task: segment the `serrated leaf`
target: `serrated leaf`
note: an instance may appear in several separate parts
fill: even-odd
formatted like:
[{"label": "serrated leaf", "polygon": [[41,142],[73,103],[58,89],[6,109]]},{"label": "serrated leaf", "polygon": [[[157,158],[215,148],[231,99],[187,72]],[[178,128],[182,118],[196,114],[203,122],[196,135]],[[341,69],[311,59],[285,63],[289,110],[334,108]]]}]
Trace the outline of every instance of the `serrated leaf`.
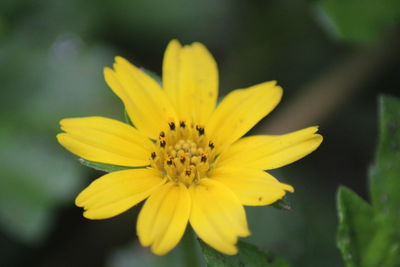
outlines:
[{"label": "serrated leaf", "polygon": [[396,237],[400,240],[400,211],[400,124],[400,100],[396,98],[388,96],[381,96],[379,100],[380,113],[379,124],[379,136],[378,147],[374,166],[370,169],[370,190],[372,202],[377,211],[381,212],[384,217],[392,227],[396,228]]},{"label": "serrated leaf", "polygon": [[251,244],[241,241],[238,242],[239,254],[232,256],[224,255],[210,247],[199,239],[200,245],[202,249],[203,254],[208,267],[234,267],[239,266],[266,267],[270,266],[271,267],[285,267],[290,266],[283,260],[276,256],[272,253],[263,251]]},{"label": "serrated leaf", "polygon": [[337,244],[342,254],[343,259],[347,266],[361,266],[362,256],[366,250],[365,246],[371,242],[372,235],[364,235],[368,232],[371,233],[375,230],[373,209],[363,200],[359,196],[349,189],[343,186],[338,189],[337,196],[337,205],[339,221],[337,236]]},{"label": "serrated leaf", "polygon": [[391,27],[393,28],[400,19],[400,1],[396,0],[340,0],[321,0],[317,2],[319,9],[323,15],[326,23],[325,24],[330,26],[330,29],[339,37],[351,41],[359,43],[369,43],[379,40]]},{"label": "serrated leaf", "polygon": [[108,164],[96,162],[89,161],[81,158],[80,157],[79,162],[82,164],[88,167],[98,170],[106,172],[111,172],[129,169],[132,169],[145,168],[149,166],[130,167],[121,166]]},{"label": "serrated leaf", "polygon": [[339,218],[339,224],[337,236],[337,243],[343,258],[347,266],[355,267],[358,266],[368,267],[381,266],[399,266],[396,264],[399,251],[399,247],[394,245],[390,229],[385,227],[380,219],[376,214],[372,206],[362,199],[355,193],[349,189],[343,186],[339,188],[337,196],[337,203]]},{"label": "serrated leaf", "polygon": [[369,183],[372,206],[363,200],[350,190],[343,187],[339,189],[337,197],[337,203],[339,215],[339,224],[337,242],[347,266],[386,266],[390,267],[400,266],[400,232],[399,228],[400,222],[400,181],[399,177],[400,169],[400,101],[396,98],[385,96],[380,97],[380,109],[379,116],[380,122],[378,146],[375,163],[370,172],[370,183]]}]

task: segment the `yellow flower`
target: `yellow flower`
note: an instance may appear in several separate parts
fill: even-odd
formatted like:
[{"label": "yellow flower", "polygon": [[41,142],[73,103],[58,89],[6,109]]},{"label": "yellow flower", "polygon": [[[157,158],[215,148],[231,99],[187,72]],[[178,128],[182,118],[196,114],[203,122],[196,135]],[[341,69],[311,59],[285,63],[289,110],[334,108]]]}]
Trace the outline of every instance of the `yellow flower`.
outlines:
[{"label": "yellow flower", "polygon": [[322,141],[322,136],[316,134],[318,127],[311,127],[284,135],[261,135],[241,138],[277,105],[282,95],[282,90],[274,81],[262,83],[245,89],[239,89],[229,93],[217,106],[218,88],[218,73],[216,64],[212,56],[202,44],[196,43],[182,47],[178,41],[174,40],[169,43],[164,56],[162,86],[144,72],[121,57],[116,57],[113,69],[104,68],[105,80],[113,91],[123,102],[130,119],[135,127],[118,121],[102,117],[67,118],[60,122],[63,133],[56,135],[60,144],[76,155],[90,161],[130,167],[142,167],[113,172],[98,178],[77,196],[76,205],[84,208],[84,217],[91,219],[105,219],[118,215],[147,198],[137,220],[137,233],[142,246],[150,246],[155,254],[162,255],[174,248],[183,236],[188,222],[202,240],[217,250],[229,255],[237,253],[236,243],[238,238],[250,235],[243,205],[252,206],[268,205],[282,198],[287,191],[294,192],[290,185],[281,183],[265,171],[277,168],[291,163],[314,151]]}]

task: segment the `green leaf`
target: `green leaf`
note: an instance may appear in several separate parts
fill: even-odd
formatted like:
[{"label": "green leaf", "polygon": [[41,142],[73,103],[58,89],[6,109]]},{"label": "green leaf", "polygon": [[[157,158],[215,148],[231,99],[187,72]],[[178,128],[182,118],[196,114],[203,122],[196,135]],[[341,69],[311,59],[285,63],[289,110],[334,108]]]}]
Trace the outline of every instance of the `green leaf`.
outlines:
[{"label": "green leaf", "polygon": [[135,127],[128,114],[126,109],[124,109],[124,118],[126,123],[134,127]]},{"label": "green leaf", "polygon": [[379,100],[380,115],[379,122],[379,139],[375,162],[370,171],[370,191],[373,204],[377,211],[381,212],[384,217],[392,227],[396,228],[396,235],[399,241],[400,239],[400,208],[400,121],[400,100],[396,98],[388,96],[381,96]]},{"label": "green leaf", "polygon": [[372,235],[365,235],[364,233],[373,232],[376,227],[373,220],[374,216],[372,207],[370,206],[356,194],[348,188],[342,186],[338,188],[337,197],[337,205],[339,221],[337,236],[337,243],[340,250],[341,250],[342,256],[347,266],[360,266],[362,257],[366,250],[365,246],[371,242]]},{"label": "green leaf", "polygon": [[337,236],[337,243],[343,258],[347,266],[389,266],[398,266],[398,260],[399,246],[393,243],[393,241],[390,228],[384,227],[380,218],[376,214],[372,206],[362,199],[355,193],[349,189],[343,186],[339,188],[337,195],[337,203],[339,218],[339,224]]},{"label": "green leaf", "polygon": [[238,242],[239,254],[232,256],[224,255],[210,247],[199,239],[203,254],[208,267],[226,267],[247,266],[258,267],[271,266],[276,266],[281,267],[290,266],[283,260],[279,258],[270,252],[265,252],[259,249],[255,246],[251,244],[241,241]]},{"label": "green leaf", "polygon": [[338,189],[337,202],[339,217],[339,224],[337,242],[347,266],[386,266],[390,267],[400,266],[400,194],[400,181],[399,177],[400,171],[400,101],[395,98],[383,95],[380,99],[380,117],[379,140],[375,163],[370,172],[370,193],[372,201],[371,206],[350,190],[344,187]]},{"label": "green leaf", "polygon": [[324,19],[324,24],[330,26],[330,30],[343,39],[359,43],[369,43],[379,40],[391,26],[393,29],[400,18],[400,1],[396,0],[320,0],[318,3],[319,8]]},{"label": "green leaf", "polygon": [[81,158],[80,157],[79,162],[82,164],[88,167],[98,170],[106,172],[111,172],[129,169],[134,169],[145,168],[149,166],[130,167],[121,166],[108,164],[96,162],[89,161]]},{"label": "green leaf", "polygon": [[289,202],[288,203],[285,199],[281,199],[272,204],[272,208],[273,207],[277,209],[286,210],[290,210],[292,209]]}]

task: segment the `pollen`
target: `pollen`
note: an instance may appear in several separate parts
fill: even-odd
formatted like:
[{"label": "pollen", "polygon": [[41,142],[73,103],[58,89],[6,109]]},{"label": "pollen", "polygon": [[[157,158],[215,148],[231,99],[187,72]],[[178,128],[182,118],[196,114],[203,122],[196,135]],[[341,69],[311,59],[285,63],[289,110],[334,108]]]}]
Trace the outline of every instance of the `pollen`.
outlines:
[{"label": "pollen", "polygon": [[204,126],[193,124],[188,124],[184,121],[180,121],[177,125],[172,121],[168,123],[169,130],[160,132],[155,151],[151,152],[150,157],[152,167],[159,169],[162,172],[163,176],[172,181],[181,182],[189,187],[192,183],[198,183],[203,178],[207,177],[214,164],[216,157],[214,143],[210,140],[208,140]]}]

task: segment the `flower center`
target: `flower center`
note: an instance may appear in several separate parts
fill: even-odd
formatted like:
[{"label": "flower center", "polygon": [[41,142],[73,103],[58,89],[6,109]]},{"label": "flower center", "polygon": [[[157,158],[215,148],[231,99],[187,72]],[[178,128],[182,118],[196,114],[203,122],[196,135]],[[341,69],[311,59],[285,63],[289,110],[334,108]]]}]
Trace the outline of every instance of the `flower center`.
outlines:
[{"label": "flower center", "polygon": [[216,157],[215,152],[214,145],[206,136],[204,127],[199,125],[186,125],[185,121],[181,121],[177,128],[174,122],[169,122],[169,130],[165,132],[161,132],[157,143],[156,150],[151,153],[151,165],[156,168],[162,171],[163,175],[172,181],[181,182],[188,186],[193,183],[198,183],[200,179],[206,177],[212,167]]}]

